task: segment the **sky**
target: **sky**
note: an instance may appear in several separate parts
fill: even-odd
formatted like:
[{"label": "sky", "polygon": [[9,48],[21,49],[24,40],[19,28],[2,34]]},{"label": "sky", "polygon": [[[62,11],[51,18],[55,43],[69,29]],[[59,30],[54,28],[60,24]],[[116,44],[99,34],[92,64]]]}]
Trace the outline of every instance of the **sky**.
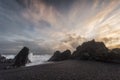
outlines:
[{"label": "sky", "polygon": [[31,52],[41,54],[51,54],[55,51],[58,50],[63,51],[67,49],[69,49],[72,51],[74,51],[76,47],[86,41],[88,41],[94,39],[97,41],[103,41],[107,47],[111,49],[114,48],[120,48],[120,0],[0,0],[0,53],[16,53],[24,46],[25,46],[29,47]]}]

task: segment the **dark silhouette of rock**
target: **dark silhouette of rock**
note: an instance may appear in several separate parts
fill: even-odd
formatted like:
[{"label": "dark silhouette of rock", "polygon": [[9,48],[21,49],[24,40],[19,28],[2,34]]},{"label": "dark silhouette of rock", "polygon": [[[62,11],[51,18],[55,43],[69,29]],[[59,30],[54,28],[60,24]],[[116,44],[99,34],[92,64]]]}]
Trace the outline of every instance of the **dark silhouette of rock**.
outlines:
[{"label": "dark silhouette of rock", "polygon": [[5,63],[6,62],[6,58],[0,54],[0,63]]},{"label": "dark silhouette of rock", "polygon": [[112,49],[109,53],[109,58],[113,60],[120,60],[120,48],[114,48],[116,49]]},{"label": "dark silhouette of rock", "polygon": [[53,55],[48,61],[58,61],[59,57],[60,57],[61,53],[60,51],[56,51]]},{"label": "dark silhouette of rock", "polygon": [[29,48],[25,47],[15,56],[14,61],[15,59],[15,61],[13,65],[15,67],[25,66],[25,64],[29,61],[28,57],[29,53]]},{"label": "dark silhouette of rock", "polygon": [[75,51],[74,51],[72,55],[70,51],[71,50],[67,50],[61,53],[60,51],[56,51],[54,54],[48,61],[60,61],[69,59],[86,60],[92,60],[105,62],[120,63],[120,48],[116,48],[111,50],[108,49],[103,42],[97,42],[94,40],[90,40],[92,41],[85,42],[81,45],[77,47]]},{"label": "dark silhouette of rock", "polygon": [[56,51],[54,54],[48,61],[60,61],[70,59],[71,55],[71,51],[69,50],[67,50],[61,53],[60,51]]},{"label": "dark silhouette of rock", "polygon": [[12,65],[14,63],[14,59],[8,59],[5,57],[1,55],[0,56],[0,63],[3,63]]},{"label": "dark silhouette of rock", "polygon": [[14,63],[16,61],[13,59],[6,59],[6,63]]},{"label": "dark silhouette of rock", "polygon": [[101,60],[105,60],[108,56],[108,47],[107,49],[103,42],[97,42],[94,40],[91,41],[85,42],[80,46],[79,46],[75,49],[77,50],[73,52],[72,57],[74,59],[82,59],[89,60],[87,59]]}]

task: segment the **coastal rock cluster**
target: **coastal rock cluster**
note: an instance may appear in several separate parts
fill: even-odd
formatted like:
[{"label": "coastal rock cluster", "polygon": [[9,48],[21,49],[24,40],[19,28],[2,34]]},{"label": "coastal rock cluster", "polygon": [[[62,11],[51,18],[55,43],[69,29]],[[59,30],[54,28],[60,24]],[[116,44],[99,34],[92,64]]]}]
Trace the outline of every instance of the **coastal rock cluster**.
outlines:
[{"label": "coastal rock cluster", "polygon": [[2,63],[6,62],[6,58],[4,56],[0,55],[0,63]]},{"label": "coastal rock cluster", "polygon": [[0,63],[7,64],[5,63],[10,64],[4,68],[7,69],[18,67],[25,66],[25,64],[30,62],[30,60],[28,58],[29,52],[29,48],[25,47],[22,48],[24,49],[21,49],[19,53],[12,59],[7,59],[3,56],[0,55]]},{"label": "coastal rock cluster", "polygon": [[94,40],[90,41],[84,43],[80,46],[79,46],[75,49],[77,50],[73,52],[72,57],[74,59],[79,59],[92,60],[98,60],[103,61],[108,60],[109,56],[109,50],[105,45],[103,42],[97,42]]},{"label": "coastal rock cluster", "polygon": [[12,59],[5,59],[7,58],[1,55],[0,56],[0,63],[11,63],[15,61]]},{"label": "coastal rock cluster", "polygon": [[71,57],[71,51],[69,50],[67,50],[63,52],[58,51],[57,50],[54,54],[48,61],[60,61],[68,59]]},{"label": "coastal rock cluster", "polygon": [[65,54],[70,56],[66,56],[66,59],[64,55],[63,57],[64,52],[62,53],[59,52],[61,51],[56,51],[54,54],[48,61],[60,61],[69,59],[82,60],[91,60],[100,61],[109,62],[116,61],[120,60],[120,49],[118,48],[110,50],[107,48],[103,42],[97,42],[94,40],[90,40],[92,41],[85,42],[81,45],[77,47],[75,51],[74,51],[71,55],[70,50],[66,50],[70,52]]},{"label": "coastal rock cluster", "polygon": [[[93,60],[97,61],[112,62],[116,62],[120,63],[120,49],[118,48],[117,48],[110,50],[107,48],[103,42],[97,42],[94,40],[90,40],[92,41],[84,42],[81,46],[80,44],[72,54],[70,50],[62,51],[64,52],[56,51],[53,55],[48,61],[61,61],[70,59],[75,60]],[[27,64],[25,63],[30,63],[30,60],[28,58],[29,52],[29,48],[25,47],[23,47],[20,51],[15,57],[14,59],[6,59],[4,56],[0,55],[0,63],[9,63],[10,65],[6,67],[7,69],[12,68],[14,68],[24,66]]]}]

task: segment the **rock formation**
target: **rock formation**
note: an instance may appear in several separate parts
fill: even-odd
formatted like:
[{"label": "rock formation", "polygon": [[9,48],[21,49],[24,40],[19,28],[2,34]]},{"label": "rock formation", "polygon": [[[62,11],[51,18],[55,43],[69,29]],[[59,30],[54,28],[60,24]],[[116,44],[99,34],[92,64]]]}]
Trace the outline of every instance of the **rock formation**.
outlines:
[{"label": "rock formation", "polygon": [[25,47],[15,56],[14,61],[15,59],[15,61],[13,65],[15,67],[25,66],[25,64],[29,61],[28,57],[29,53],[29,48]]},{"label": "rock formation", "polygon": [[77,50],[73,52],[72,57],[74,59],[89,59],[102,60],[106,59],[108,55],[106,54],[108,54],[108,50],[104,44],[103,42],[97,42],[94,40],[86,42],[85,42],[80,46],[79,46],[75,49]]},{"label": "rock formation", "polygon": [[103,42],[97,42],[94,40],[90,40],[92,41],[85,42],[81,45],[77,47],[75,51],[74,51],[72,55],[70,51],[71,50],[67,50],[61,53],[60,51],[56,51],[54,54],[48,61],[60,61],[69,59],[86,60],[94,60],[98,61],[111,62],[115,62],[120,63],[120,49],[118,48],[117,48],[110,50],[107,48]]},{"label": "rock formation", "polygon": [[71,55],[71,51],[69,50],[67,50],[61,53],[60,51],[56,51],[54,54],[48,61],[60,61],[70,59]]},{"label": "rock formation", "polygon": [[0,63],[5,63],[6,62],[6,58],[0,54]]},{"label": "rock formation", "polygon": [[120,48],[114,48],[116,49],[112,49],[109,53],[109,58],[111,58],[113,60],[120,60]]}]

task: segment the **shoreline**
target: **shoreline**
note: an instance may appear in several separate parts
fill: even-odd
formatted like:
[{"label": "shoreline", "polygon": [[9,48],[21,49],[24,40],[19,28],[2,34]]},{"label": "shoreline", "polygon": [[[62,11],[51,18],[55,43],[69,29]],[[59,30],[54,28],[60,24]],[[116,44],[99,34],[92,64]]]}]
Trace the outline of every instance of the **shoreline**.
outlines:
[{"label": "shoreline", "polygon": [[107,63],[91,61],[86,61],[78,60],[80,61],[74,60],[68,60],[64,61],[56,62],[53,63],[38,65],[27,67],[22,67],[14,69],[6,70],[1,70],[0,73],[1,77],[0,75],[0,80],[104,80],[102,79],[107,80],[105,79],[112,80],[120,80],[120,64]]}]

